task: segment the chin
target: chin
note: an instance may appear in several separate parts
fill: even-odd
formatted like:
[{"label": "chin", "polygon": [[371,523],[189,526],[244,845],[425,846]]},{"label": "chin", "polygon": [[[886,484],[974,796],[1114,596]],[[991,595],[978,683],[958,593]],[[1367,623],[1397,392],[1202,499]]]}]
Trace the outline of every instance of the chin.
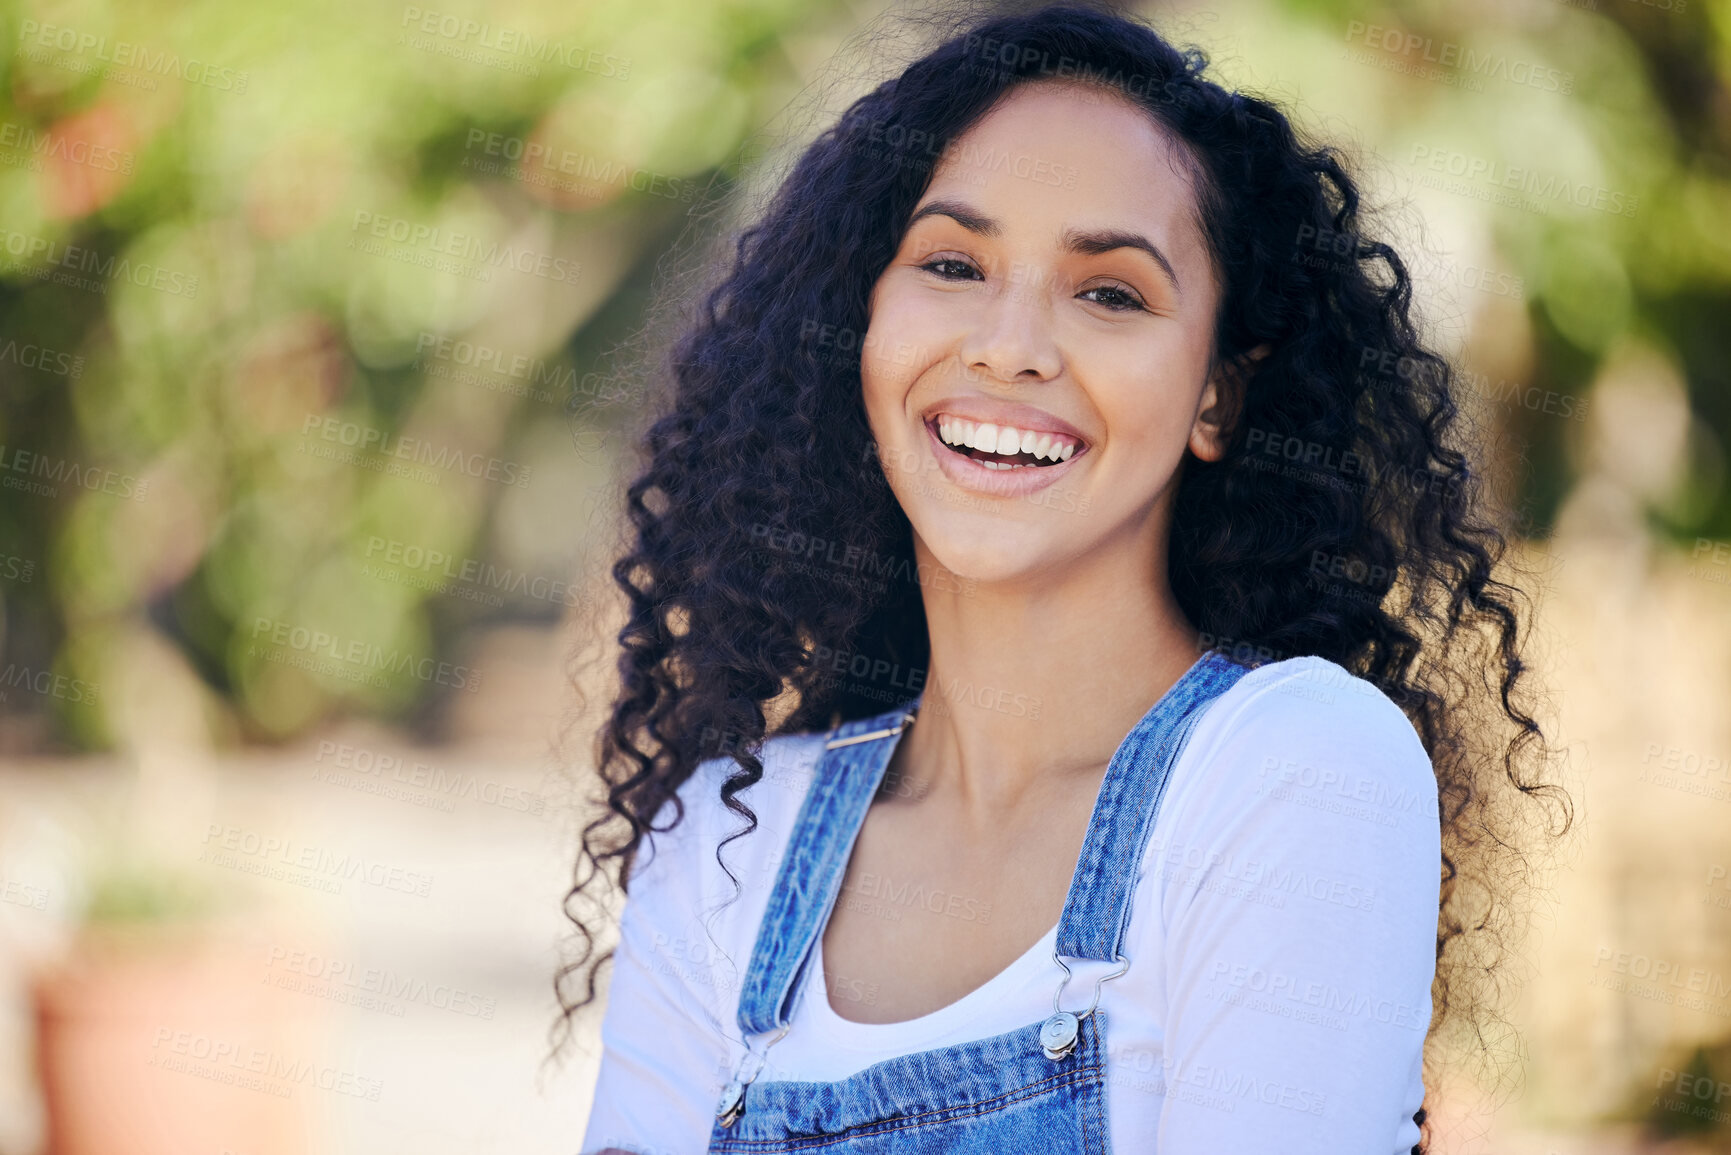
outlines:
[{"label": "chin", "polygon": [[946,587],[933,582],[925,567],[942,567],[970,586],[996,584],[1027,578],[1054,565],[1065,551],[1045,534],[1007,517],[986,512],[928,509],[925,516],[912,517],[917,537],[924,546],[923,584],[940,590]]}]

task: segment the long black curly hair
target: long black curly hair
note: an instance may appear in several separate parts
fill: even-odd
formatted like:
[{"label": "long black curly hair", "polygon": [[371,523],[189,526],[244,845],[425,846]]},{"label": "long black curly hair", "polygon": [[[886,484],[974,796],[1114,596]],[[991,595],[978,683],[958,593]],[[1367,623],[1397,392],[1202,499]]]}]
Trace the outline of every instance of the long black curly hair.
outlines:
[{"label": "long black curly hair", "polygon": [[[1471,454],[1450,363],[1424,344],[1412,305],[1412,282],[1400,255],[1368,232],[1359,190],[1336,149],[1309,144],[1275,105],[1212,83],[1200,52],[1177,50],[1145,25],[1102,6],[1070,3],[966,18],[934,49],[854,103],[802,153],[755,221],[742,229],[656,370],[661,402],[641,438],[642,465],[624,491],[629,537],[611,572],[627,603],[610,714],[599,732],[597,761],[606,807],[586,825],[566,912],[577,926],[578,951],[557,974],[556,1048],[569,1034],[571,1016],[596,999],[606,902],[650,834],[684,817],[676,792],[703,759],[728,755],[736,765],[719,794],[750,834],[756,818],[736,795],[762,776],[762,740],[879,713],[901,699],[875,671],[924,669],[929,645],[909,522],[891,492],[866,419],[858,360],[870,296],[943,152],[1018,84],[1062,79],[1135,103],[1180,142],[1192,166],[1202,225],[1223,289],[1214,341],[1221,364],[1268,345],[1245,381],[1228,450],[1219,462],[1185,458],[1171,527],[1170,580],[1180,606],[1208,644],[1247,664],[1317,654],[1374,683],[1409,715],[1436,769],[1443,832],[1433,1036],[1453,1010],[1484,1041],[1485,984],[1518,929],[1522,835],[1538,827],[1559,835],[1572,819],[1568,796],[1545,778],[1551,749],[1537,721],[1524,660],[1525,596],[1506,576],[1508,532]],[[879,580],[823,580],[837,558],[874,559]]]}]

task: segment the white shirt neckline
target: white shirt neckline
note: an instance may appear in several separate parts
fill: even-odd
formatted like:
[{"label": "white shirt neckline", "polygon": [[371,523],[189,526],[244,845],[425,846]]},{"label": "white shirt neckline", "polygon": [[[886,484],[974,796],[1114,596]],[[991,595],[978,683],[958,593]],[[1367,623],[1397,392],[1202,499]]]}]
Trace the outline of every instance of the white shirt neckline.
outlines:
[{"label": "white shirt neckline", "polygon": [[1020,956],[976,988],[942,1008],[911,1019],[887,1023],[864,1023],[845,1019],[833,1009],[823,975],[823,929],[827,929],[827,920],[813,945],[812,966],[795,1016],[815,1027],[829,1043],[841,1048],[875,1054],[888,1048],[905,1051],[930,1049],[929,1044],[971,1023],[990,1007],[1004,1001],[1011,991],[1030,983],[1046,981],[1046,971],[1054,993],[1063,977],[1063,972],[1052,960],[1059,924],[1055,923]]},{"label": "white shirt neckline", "polygon": [[[1146,857],[1122,952],[1134,962],[1124,978],[1106,985],[1099,1004],[1113,1022],[1107,1049],[1109,1126],[1117,1143],[1175,1151],[1274,1149],[1323,1155],[1346,1149],[1403,1153],[1419,1138],[1411,1116],[1423,1103],[1423,1028],[1430,1021],[1440,833],[1434,771],[1411,721],[1375,687],[1325,659],[1306,656],[1253,670],[1208,710],[1179,758]],[[656,853],[626,905],[602,1035],[604,1055],[584,1148],[628,1146],[665,1152],[701,1150],[713,1128],[713,1103],[744,1050],[735,1032],[738,970],[750,956],[786,844],[825,737],[784,735],[764,745],[765,781],[750,798],[763,826],[731,863],[739,878],[718,870],[714,846],[730,824],[715,789],[731,765],[718,758],[681,790],[694,812]],[[767,1071],[777,1080],[836,1082],[894,1056],[933,1050],[1022,1028],[1049,1015],[1063,971],[1049,961],[1056,927],[1022,957],[951,1005],[900,1023],[851,1023],[832,1009],[817,941],[788,1035],[769,1050]],[[1319,987],[1361,997],[1324,1017],[1297,994],[1271,1006],[1258,976],[1283,979],[1289,993]],[[1064,1009],[1086,1007],[1102,965],[1073,961]],[[1409,1012],[1393,1023],[1353,1009],[1373,998]],[[860,986],[838,975],[836,1002],[861,996]]]}]

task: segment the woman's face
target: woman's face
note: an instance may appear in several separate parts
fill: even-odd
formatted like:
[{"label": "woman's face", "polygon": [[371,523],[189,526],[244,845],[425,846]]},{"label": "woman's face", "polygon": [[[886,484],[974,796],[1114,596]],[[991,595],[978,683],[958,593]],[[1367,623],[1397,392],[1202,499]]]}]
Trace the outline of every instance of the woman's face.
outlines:
[{"label": "woman's face", "polygon": [[1034,578],[1115,547],[1131,550],[1149,566],[1162,559],[1177,471],[1186,447],[1206,459],[1218,459],[1216,392],[1208,380],[1218,293],[1187,173],[1168,135],[1148,115],[1119,98],[1065,84],[1035,83],[1016,88],[945,153],[897,252],[873,289],[861,364],[866,411],[890,482],[928,560],[983,583]]}]

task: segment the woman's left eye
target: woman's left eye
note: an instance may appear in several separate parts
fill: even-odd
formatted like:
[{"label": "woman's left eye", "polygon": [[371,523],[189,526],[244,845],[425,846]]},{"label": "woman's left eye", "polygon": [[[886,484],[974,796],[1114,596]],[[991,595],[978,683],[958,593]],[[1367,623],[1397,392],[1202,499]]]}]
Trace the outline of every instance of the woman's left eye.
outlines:
[{"label": "woman's left eye", "polygon": [[1114,311],[1138,311],[1144,308],[1139,298],[1128,289],[1115,285],[1100,285],[1083,291],[1078,296],[1088,299],[1091,294],[1100,294],[1100,298],[1094,298],[1096,302]]},{"label": "woman's left eye", "polygon": [[970,279],[976,271],[971,264],[956,258],[937,258],[919,266],[924,270],[933,273],[943,279],[949,280]]}]

